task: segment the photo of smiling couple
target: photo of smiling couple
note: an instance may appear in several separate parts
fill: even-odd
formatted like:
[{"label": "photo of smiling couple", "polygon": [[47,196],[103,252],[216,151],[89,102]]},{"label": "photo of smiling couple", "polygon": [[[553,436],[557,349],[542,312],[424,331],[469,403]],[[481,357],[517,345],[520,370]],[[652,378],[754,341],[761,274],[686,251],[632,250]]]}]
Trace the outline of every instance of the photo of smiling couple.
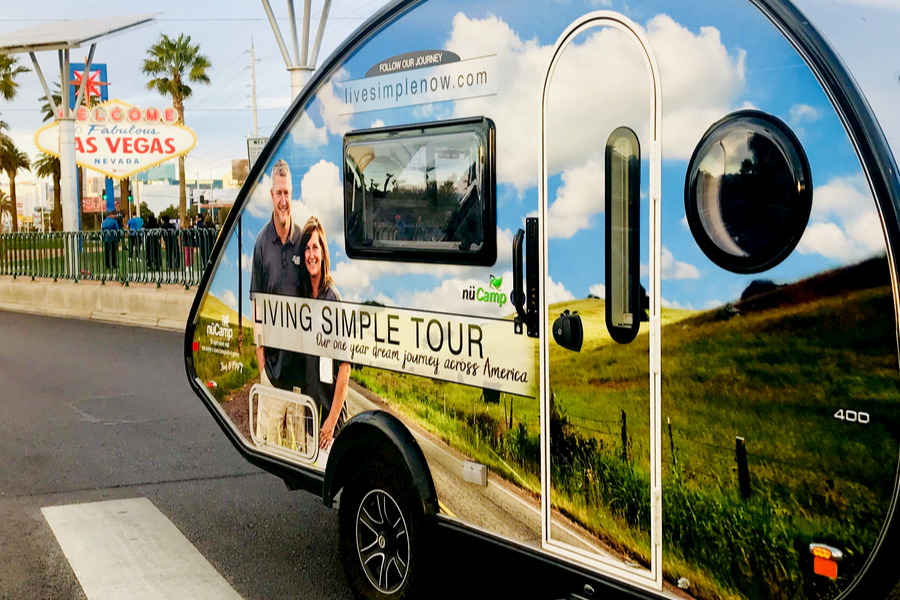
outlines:
[{"label": "photo of smiling couple", "polygon": [[[272,168],[270,193],[273,207],[272,217],[258,234],[253,251],[250,292],[336,301],[341,299],[331,278],[328,245],[322,223],[312,215],[302,227],[293,221],[291,213],[292,183],[290,168],[284,160],[278,160]],[[307,395],[317,403],[319,415],[319,448],[327,451],[347,418],[346,402],[351,364],[275,348],[266,347],[258,342],[256,350],[262,384]],[[302,407],[287,400],[260,393],[255,428],[256,439],[269,444],[290,445],[288,438],[299,435],[304,444],[308,434]],[[254,322],[254,340],[261,340],[259,326]],[[301,423],[302,433],[296,433],[297,422]]]}]

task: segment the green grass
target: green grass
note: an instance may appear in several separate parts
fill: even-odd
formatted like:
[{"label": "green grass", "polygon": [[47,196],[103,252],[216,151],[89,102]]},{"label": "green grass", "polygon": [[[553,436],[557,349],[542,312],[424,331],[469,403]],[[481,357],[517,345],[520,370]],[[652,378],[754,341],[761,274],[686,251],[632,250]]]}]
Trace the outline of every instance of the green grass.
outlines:
[{"label": "green grass", "polygon": [[[664,566],[667,580],[688,577],[694,597],[776,599],[833,597],[859,571],[882,525],[893,487],[900,419],[895,328],[890,288],[882,287],[726,318],[720,310],[701,313],[667,310],[662,313]],[[580,354],[550,344],[551,385],[555,396],[552,441],[554,504],[610,544],[646,565],[649,557],[649,410],[648,335],[645,323],[632,344],[616,345],[605,333],[602,300],[581,300],[551,307],[552,317],[567,309],[580,312],[587,336]],[[515,397],[512,428],[505,407],[479,403],[479,390],[366,368],[353,376],[448,442],[508,478],[536,492],[538,479],[538,402]],[[825,542],[845,551],[836,583],[812,574],[808,543]],[[746,500],[738,491],[734,454],[736,436],[746,440],[752,493]],[[866,426],[834,419],[837,408],[868,412],[872,421]],[[622,411],[627,417],[628,449],[621,448]],[[672,438],[665,425],[671,420]]]},{"label": "green grass", "polygon": [[[225,401],[234,391],[238,390],[247,382],[259,376],[259,366],[257,362],[256,349],[252,342],[253,336],[252,327],[248,325],[243,326],[244,341],[242,350],[238,358],[203,350],[204,347],[217,347],[215,342],[223,339],[207,334],[207,327],[212,324],[221,324],[223,316],[227,316],[234,336],[225,349],[235,352],[238,350],[238,314],[212,295],[207,295],[201,308],[195,333],[194,342],[199,343],[199,350],[193,351],[193,362],[196,374],[208,387],[213,396],[220,402]],[[243,368],[234,368],[234,363],[239,363]],[[209,388],[210,381],[216,384]],[[226,363],[226,371],[221,367]],[[249,323],[245,318],[244,323]]]}]

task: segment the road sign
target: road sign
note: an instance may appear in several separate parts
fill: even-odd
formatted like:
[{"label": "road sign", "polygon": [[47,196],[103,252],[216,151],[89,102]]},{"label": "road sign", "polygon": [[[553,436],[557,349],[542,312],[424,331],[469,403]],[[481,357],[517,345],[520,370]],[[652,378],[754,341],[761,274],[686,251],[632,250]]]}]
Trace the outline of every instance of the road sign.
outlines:
[{"label": "road sign", "polygon": [[252,168],[268,141],[269,137],[258,137],[256,138],[248,138],[247,142],[248,146],[248,156],[250,169]]}]

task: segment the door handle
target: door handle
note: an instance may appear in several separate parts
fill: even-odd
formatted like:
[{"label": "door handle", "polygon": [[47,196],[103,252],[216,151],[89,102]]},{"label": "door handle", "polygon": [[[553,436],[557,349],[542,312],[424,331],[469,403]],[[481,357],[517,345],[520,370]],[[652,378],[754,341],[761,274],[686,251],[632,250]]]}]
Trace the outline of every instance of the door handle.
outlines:
[{"label": "door handle", "polygon": [[[513,288],[511,300],[516,309],[517,321],[525,325],[529,337],[539,337],[539,318],[538,247],[538,224],[536,218],[527,218],[526,223],[526,231],[519,229],[516,233],[513,240]],[[527,267],[523,269],[523,253],[527,253]],[[523,289],[523,270],[525,277],[525,289]]]}]

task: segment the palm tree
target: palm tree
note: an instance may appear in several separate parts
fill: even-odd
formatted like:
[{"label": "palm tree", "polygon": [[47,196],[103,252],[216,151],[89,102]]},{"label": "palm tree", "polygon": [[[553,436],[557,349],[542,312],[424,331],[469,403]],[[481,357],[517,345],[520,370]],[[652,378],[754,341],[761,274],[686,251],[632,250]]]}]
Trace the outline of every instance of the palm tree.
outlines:
[{"label": "palm tree", "polygon": [[[185,80],[195,83],[209,84],[210,80],[206,71],[211,68],[211,64],[207,58],[199,52],[199,44],[191,44],[191,37],[180,34],[177,39],[161,34],[159,40],[147,50],[147,57],[142,66],[143,73],[151,77],[146,86],[150,90],[154,90],[165,96],[171,96],[173,104],[178,114],[178,124],[184,124],[184,100],[191,97],[193,90]],[[179,218],[182,227],[187,227],[184,155],[178,157],[180,202],[179,207]]]},{"label": "palm tree", "polygon": [[0,189],[0,233],[3,233],[3,227],[2,223],[4,214],[12,216],[12,212],[11,203],[9,197]]},{"label": "palm tree", "polygon": [[10,181],[10,194],[12,225],[13,232],[18,232],[15,179],[19,170],[31,170],[31,164],[27,155],[16,147],[11,139],[4,136],[4,139],[0,140],[0,170],[6,171]]},{"label": "palm tree", "polygon": [[[46,95],[39,98],[39,102],[43,102],[41,109],[43,116],[42,122],[45,122],[55,118],[56,116],[50,103],[47,99]],[[57,107],[61,106],[62,102],[59,82],[54,83],[54,91],[51,92],[53,101]]]},{"label": "palm tree", "polygon": [[41,153],[40,157],[33,163],[34,171],[37,176],[41,178],[52,178],[54,186],[54,198],[53,209],[51,215],[51,226],[53,231],[59,231],[62,229],[61,222],[61,167],[59,158],[49,154]]},{"label": "palm tree", "polygon": [[28,69],[18,64],[18,58],[13,55],[0,55],[0,95],[7,101],[12,100],[16,95],[18,88],[18,83],[15,81],[17,76],[28,71]]},{"label": "palm tree", "polygon": [[[17,93],[18,87],[16,79],[19,75],[28,71],[28,69],[18,64],[18,58],[13,55],[0,55],[0,96],[8,101],[13,99]],[[7,124],[0,119],[0,138],[3,138],[2,130],[7,128]]]}]

